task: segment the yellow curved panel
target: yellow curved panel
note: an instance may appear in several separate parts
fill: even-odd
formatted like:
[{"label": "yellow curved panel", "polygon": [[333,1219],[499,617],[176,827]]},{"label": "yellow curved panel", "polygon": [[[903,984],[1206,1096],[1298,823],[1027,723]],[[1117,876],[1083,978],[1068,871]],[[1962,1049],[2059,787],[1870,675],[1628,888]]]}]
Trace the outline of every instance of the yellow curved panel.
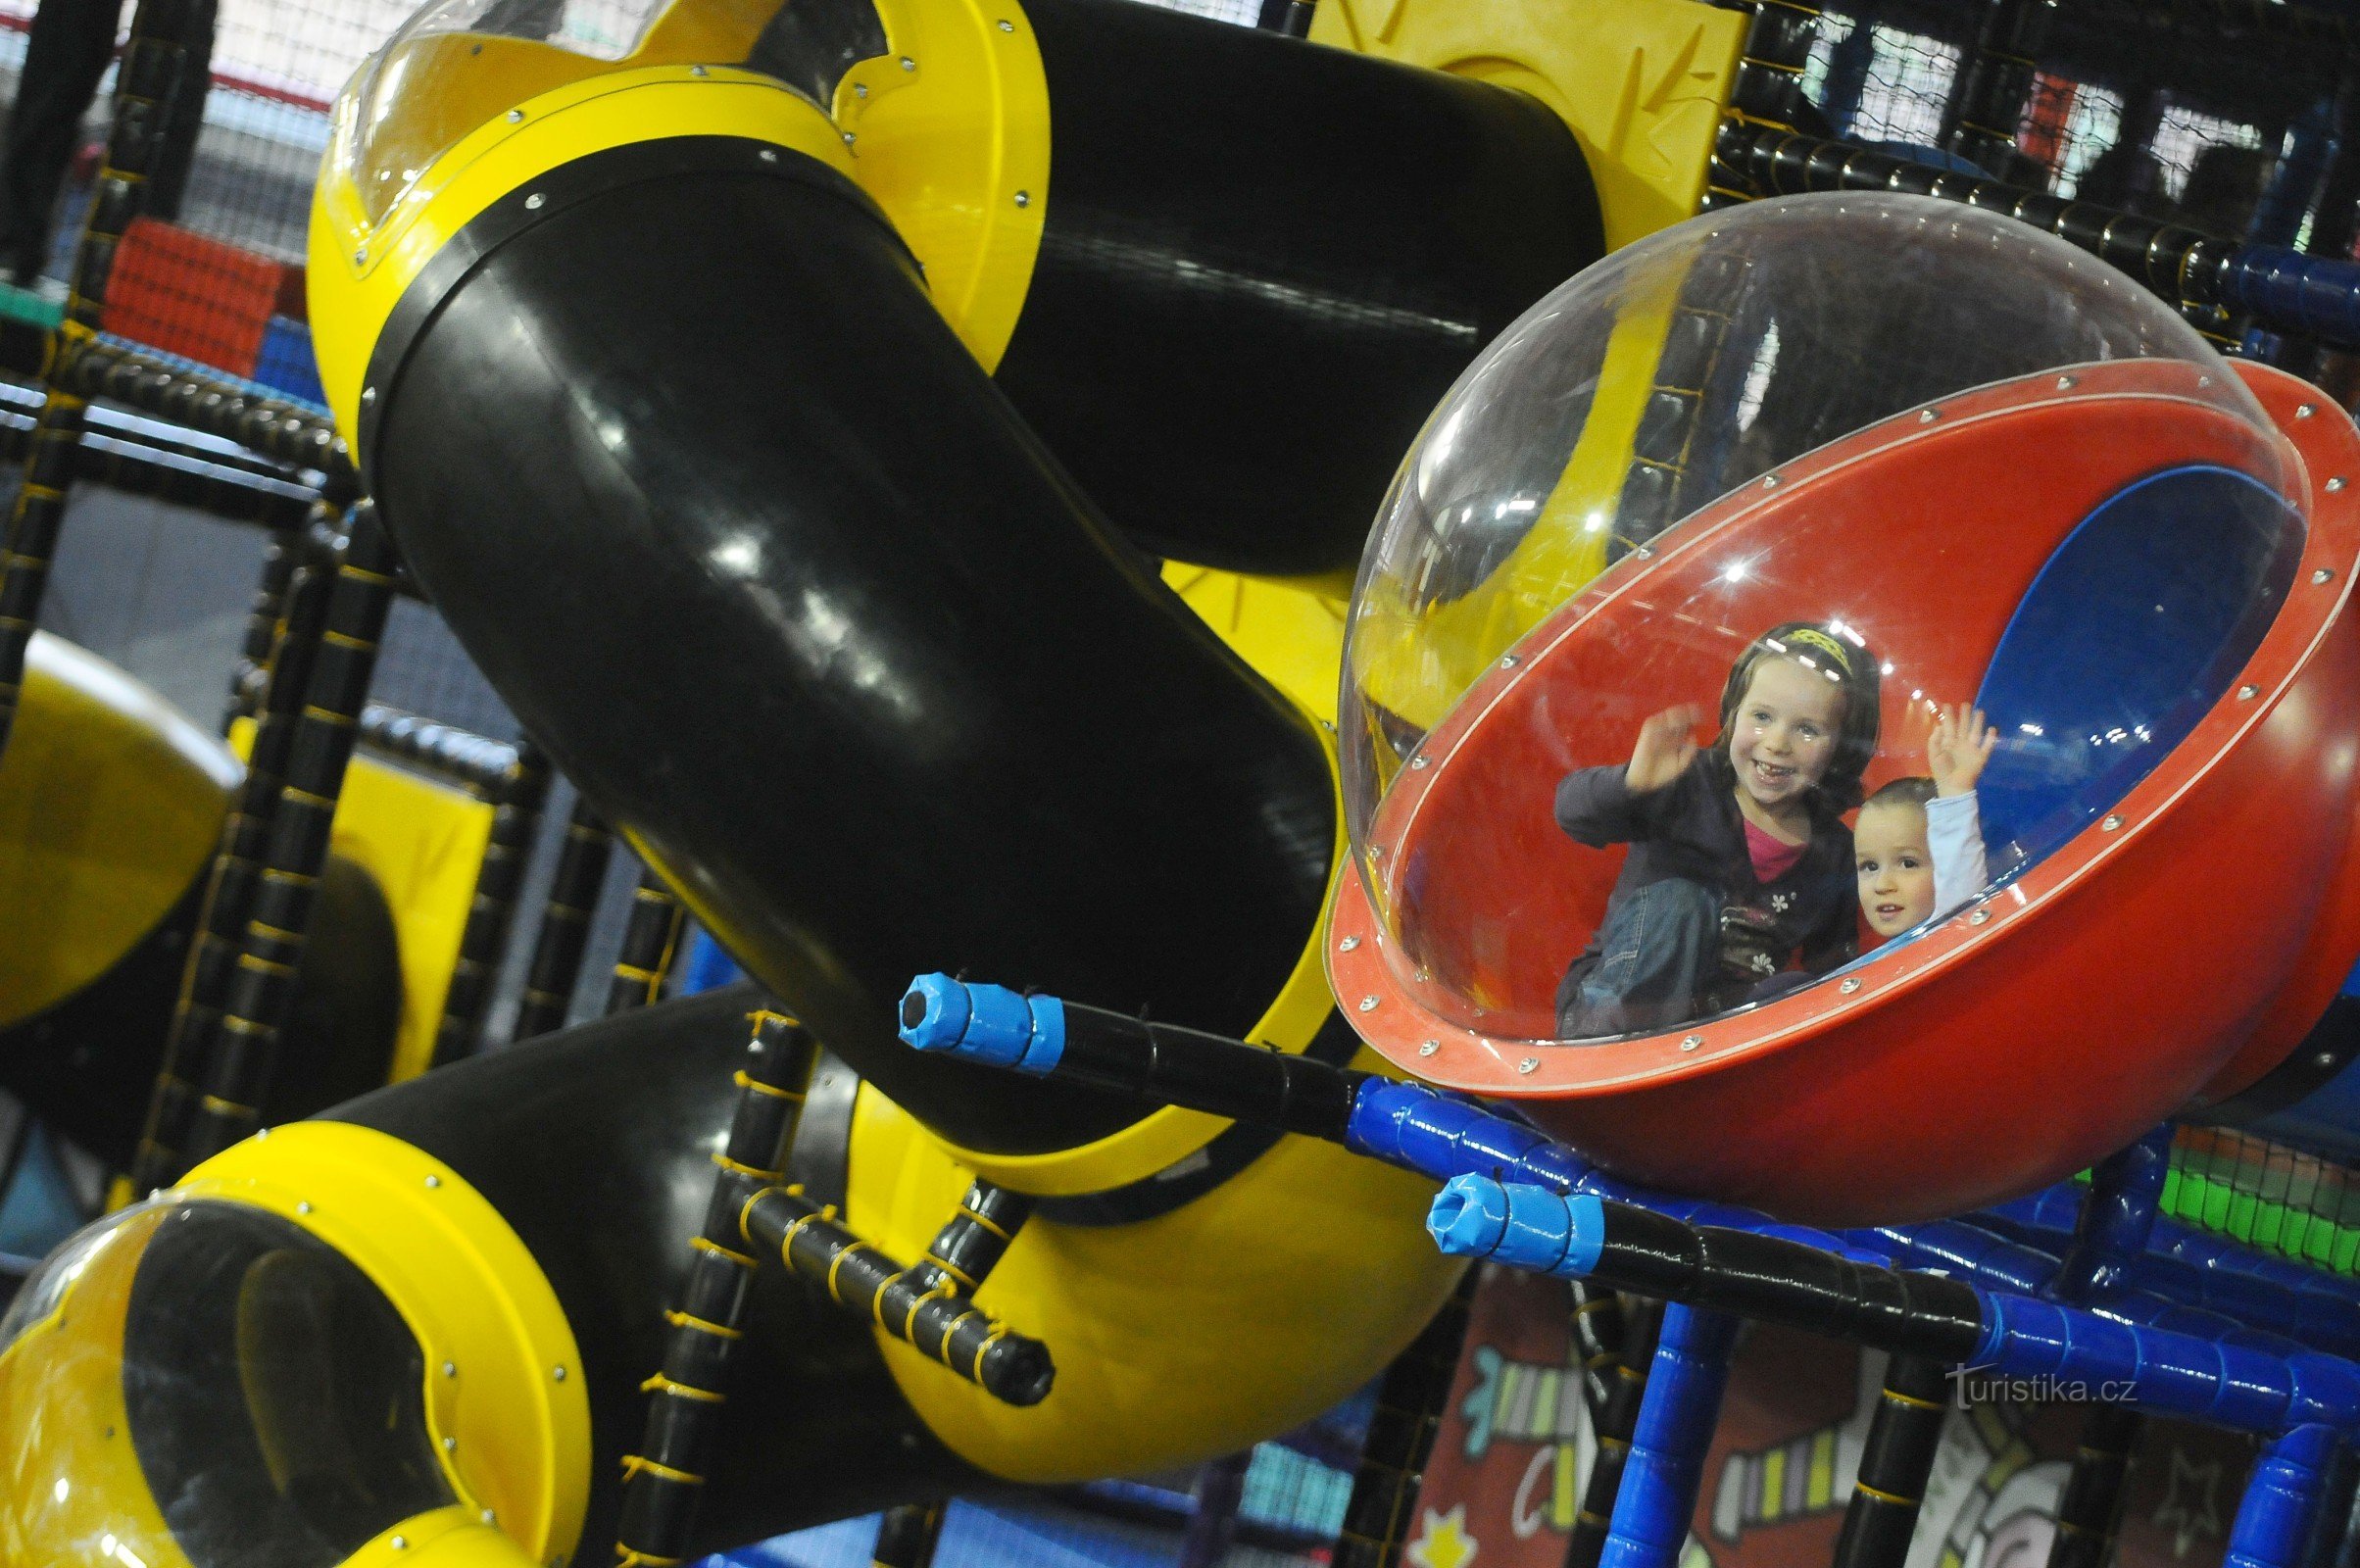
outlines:
[{"label": "yellow curved panel", "polygon": [[29,647],[22,706],[0,768],[0,1027],[49,1007],[104,973],[156,926],[211,861],[241,771],[221,741],[199,729],[157,694],[98,657],[46,633],[35,633]]},{"label": "yellow curved panel", "polygon": [[335,1248],[383,1291],[424,1350],[426,1424],[436,1440],[449,1439],[445,1469],[470,1514],[491,1509],[501,1531],[541,1563],[574,1552],[590,1484],[590,1417],[578,1350],[558,1299],[526,1248],[489,1201],[437,1159],[385,1133],[345,1123],[309,1120],[269,1130],[204,1162],[174,1191],[183,1196],[244,1202],[280,1216]]},{"label": "yellow curved panel", "polygon": [[[1036,1217],[1025,1225],[975,1298],[1011,1328],[1046,1341],[1057,1363],[1057,1383],[1044,1402],[1025,1410],[1004,1405],[905,1344],[879,1337],[890,1368],[904,1395],[938,1437],[971,1464],[1013,1481],[1053,1484],[1185,1464],[1231,1452],[1319,1415],[1384,1368],[1435,1312],[1459,1275],[1460,1264],[1438,1253],[1422,1228],[1435,1184],[1317,1141],[1290,1136],[1215,1191],[1155,1220],[1115,1227],[1068,1227]],[[852,1128],[848,1223],[895,1256],[915,1259],[951,1213],[973,1177],[889,1101],[863,1086]],[[1376,1071],[1384,1065],[1363,1050],[1353,1066]]]}]

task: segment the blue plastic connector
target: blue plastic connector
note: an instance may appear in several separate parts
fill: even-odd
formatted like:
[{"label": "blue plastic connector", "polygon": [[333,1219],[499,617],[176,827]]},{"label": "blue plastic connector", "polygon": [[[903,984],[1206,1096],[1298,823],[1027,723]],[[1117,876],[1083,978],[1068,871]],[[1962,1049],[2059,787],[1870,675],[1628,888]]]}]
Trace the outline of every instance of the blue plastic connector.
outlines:
[{"label": "blue plastic connector", "polygon": [[1585,1277],[1596,1266],[1604,1239],[1603,1202],[1589,1195],[1562,1196],[1533,1185],[1502,1183],[1472,1173],[1451,1179],[1433,1201],[1426,1225],[1440,1250],[1448,1255],[1487,1258],[1519,1269],[1568,1279]]},{"label": "blue plastic connector", "polygon": [[1057,1066],[1064,1049],[1065,1021],[1062,1003],[1053,996],[1026,996],[994,984],[971,985],[939,972],[916,976],[901,1003],[900,1037],[913,1048],[1045,1077]]}]

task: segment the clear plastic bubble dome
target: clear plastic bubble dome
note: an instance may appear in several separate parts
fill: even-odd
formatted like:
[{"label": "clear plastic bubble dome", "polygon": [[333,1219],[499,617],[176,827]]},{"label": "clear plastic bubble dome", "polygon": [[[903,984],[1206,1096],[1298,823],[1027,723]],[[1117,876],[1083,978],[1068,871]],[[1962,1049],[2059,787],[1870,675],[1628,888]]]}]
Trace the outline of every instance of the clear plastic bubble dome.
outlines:
[{"label": "clear plastic bubble dome", "polygon": [[[2289,448],[2237,374],[2170,307],[2111,268],[2012,220],[1920,197],[1826,194],[1749,204],[1678,225],[1585,270],[1533,308],[1479,358],[1436,410],[1401,468],[1371,535],[1350,612],[1340,724],[1352,849],[1390,974],[1417,1013],[1497,1040],[1580,1040],[1649,1034],[1777,1000],[1994,895],[2095,825],[2228,692],[2283,604],[2305,536]],[[1978,710],[1994,736],[1979,773],[1959,757],[1969,739]]]}]

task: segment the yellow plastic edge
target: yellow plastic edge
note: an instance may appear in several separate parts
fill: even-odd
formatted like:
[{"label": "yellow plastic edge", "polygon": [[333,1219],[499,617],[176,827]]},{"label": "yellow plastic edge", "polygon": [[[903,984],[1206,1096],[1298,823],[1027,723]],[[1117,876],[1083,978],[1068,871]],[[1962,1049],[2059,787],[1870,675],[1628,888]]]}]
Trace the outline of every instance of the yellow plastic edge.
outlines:
[{"label": "yellow plastic edge", "polygon": [[443,1568],[541,1568],[539,1563],[498,1529],[484,1524],[464,1505],[452,1505],[418,1514],[388,1529],[344,1559],[341,1568],[417,1568],[421,1563]]},{"label": "yellow plastic edge", "polygon": [[1588,0],[1575,12],[1551,0],[1325,0],[1313,13],[1310,40],[1522,90],[1544,103],[1572,129],[1589,163],[1599,199],[1607,247],[1614,250],[1696,214],[1702,199],[1712,146],[1732,89],[1749,12],[1726,10],[1693,0]]},{"label": "yellow plastic edge", "polygon": [[489,1201],[441,1162],[391,1135],[347,1123],[309,1120],[269,1130],[206,1161],[174,1190],[181,1197],[242,1202],[277,1215],[320,1238],[353,1262],[382,1290],[419,1343],[426,1359],[424,1401],[429,1433],[443,1449],[446,1471],[470,1517],[489,1509],[501,1532],[538,1563],[570,1556],[577,1545],[591,1478],[590,1416],[578,1349],[557,1298],[526,1247]]},{"label": "yellow plastic edge", "polygon": [[[1199,1151],[1233,1124],[1229,1119],[1167,1105],[1098,1141],[1045,1153],[1006,1154],[969,1151],[930,1133],[951,1159],[993,1182],[1035,1197],[1065,1197],[1106,1191],[1147,1178]],[[1324,966],[1324,937],[1337,884],[1347,860],[1344,814],[1339,798],[1335,812],[1337,837],[1319,917],[1286,982],[1245,1039],[1291,1054],[1303,1052],[1335,1006]],[[1326,752],[1332,789],[1337,781],[1334,730],[1323,723],[1317,727]]]},{"label": "yellow plastic edge", "polygon": [[465,225],[510,191],[565,164],[613,147],[680,136],[724,135],[762,141],[810,156],[850,177],[851,161],[833,125],[818,108],[768,76],[716,67],[661,66],[615,73],[564,84],[523,102],[477,128],[439,158],[405,204],[374,229],[374,244],[360,243],[348,179],[327,170],[313,210],[308,272],[315,346],[325,395],[340,429],[353,436],[370,354],[389,315],[419,272]]},{"label": "yellow plastic edge", "polygon": [[987,372],[997,368],[1016,325],[1037,260],[1051,178],[1051,106],[1037,40],[1016,0],[880,0],[879,11],[891,47],[887,55],[857,63],[839,84],[832,110],[837,125],[851,136],[852,175],[887,215],[923,268],[933,303]]}]

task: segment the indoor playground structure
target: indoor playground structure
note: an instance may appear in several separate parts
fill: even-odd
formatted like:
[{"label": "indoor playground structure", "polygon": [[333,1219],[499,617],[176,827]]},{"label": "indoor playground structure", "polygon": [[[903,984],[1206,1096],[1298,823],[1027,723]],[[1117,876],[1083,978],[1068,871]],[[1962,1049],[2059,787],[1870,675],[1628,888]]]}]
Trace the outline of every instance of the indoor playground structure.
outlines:
[{"label": "indoor playground structure", "polygon": [[[177,1568],[1017,1562],[1764,1568],[1776,1521],[1821,1519],[1842,1568],[2087,1568],[2154,1555],[2125,1512],[2158,1433],[2215,1444],[2143,1520],[2242,1568],[2332,1568],[2360,1546],[2360,1204],[2340,1200],[2360,1145],[2360,21],[2320,3],[1910,0],[1856,17],[1772,0],[1281,0],[1229,20],[1123,0],[435,0],[323,66],[240,63],[268,24],[194,0],[139,0],[61,287],[0,297],[0,439],[23,464],[0,565],[0,1068],[23,1126],[0,1220],[52,1192],[0,1328],[0,1564]],[[218,730],[158,694],[183,654],[131,672],[71,637],[72,551],[100,486],[228,520],[260,568]],[[1875,1355],[1762,1435],[1730,1392],[1781,1332]],[[183,221],[147,207],[175,109],[214,84]],[[232,172],[309,202],[305,255],[235,230]],[[1467,1475],[1494,1441],[1531,1448],[1497,1528]],[[1484,1340],[1513,1300],[1557,1336],[1520,1361]],[[472,707],[402,682],[426,636]],[[2040,1459],[2033,1408],[2076,1424],[2070,1458]],[[1273,1505],[1278,1472],[1334,1483],[1315,1509]]]}]

